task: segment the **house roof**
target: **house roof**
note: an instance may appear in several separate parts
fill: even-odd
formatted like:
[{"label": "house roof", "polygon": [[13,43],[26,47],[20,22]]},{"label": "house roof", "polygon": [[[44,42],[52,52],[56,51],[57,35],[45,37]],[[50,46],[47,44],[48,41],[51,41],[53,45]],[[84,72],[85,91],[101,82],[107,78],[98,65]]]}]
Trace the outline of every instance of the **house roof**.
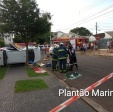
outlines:
[{"label": "house roof", "polygon": [[70,34],[64,34],[60,37],[58,38],[70,38],[69,35]]},{"label": "house roof", "polygon": [[106,31],[106,33],[112,37],[113,37],[113,31]]},{"label": "house roof", "polygon": [[105,33],[100,33],[92,36],[96,37],[103,38],[105,37]]}]

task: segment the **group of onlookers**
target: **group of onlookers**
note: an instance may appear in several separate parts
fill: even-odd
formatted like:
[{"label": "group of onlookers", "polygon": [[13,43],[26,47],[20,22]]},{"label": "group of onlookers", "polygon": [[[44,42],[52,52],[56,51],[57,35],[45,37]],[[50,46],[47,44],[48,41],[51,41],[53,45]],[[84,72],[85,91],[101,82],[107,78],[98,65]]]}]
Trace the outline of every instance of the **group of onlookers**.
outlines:
[{"label": "group of onlookers", "polygon": [[97,41],[93,42],[86,43],[84,42],[79,45],[80,50],[81,52],[85,52],[89,50],[94,53],[95,50],[99,51],[98,52],[98,54],[100,54],[100,50],[98,49],[100,49],[99,42]]},{"label": "group of onlookers", "polygon": [[[98,50],[99,52],[100,46],[98,39],[97,41],[88,43],[81,43],[79,46],[81,53],[83,51],[84,52],[90,49],[91,51],[96,50]],[[113,40],[111,39],[112,40],[108,40],[106,45],[107,47],[107,52],[111,52],[109,53],[113,52]]]},{"label": "group of onlookers", "polygon": [[83,51],[84,52],[88,51],[86,50],[89,49],[89,44],[87,44],[84,42],[80,44],[79,46],[81,53]]},{"label": "group of onlookers", "polygon": [[[53,71],[58,69],[59,66],[60,73],[65,72],[68,70],[71,70],[72,72],[74,64],[75,65],[77,70],[78,68],[76,56],[75,50],[72,46],[71,43],[68,43],[67,46],[64,46],[63,43],[60,43],[60,45],[54,44],[53,49],[53,51],[51,55],[52,57],[52,69]],[[68,61],[69,59],[69,63]]]}]

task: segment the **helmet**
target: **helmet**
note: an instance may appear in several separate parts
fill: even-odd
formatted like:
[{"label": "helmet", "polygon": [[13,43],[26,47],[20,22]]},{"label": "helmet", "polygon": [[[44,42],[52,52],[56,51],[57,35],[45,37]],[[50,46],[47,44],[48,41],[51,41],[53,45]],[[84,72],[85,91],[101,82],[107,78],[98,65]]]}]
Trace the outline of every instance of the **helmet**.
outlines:
[{"label": "helmet", "polygon": [[60,47],[58,46],[60,45],[56,45],[56,48]]},{"label": "helmet", "polygon": [[60,44],[61,45],[63,45],[62,41]]},{"label": "helmet", "polygon": [[54,44],[54,48],[56,48],[57,44]]},{"label": "helmet", "polygon": [[54,44],[54,48],[58,48],[60,46],[58,44]]}]

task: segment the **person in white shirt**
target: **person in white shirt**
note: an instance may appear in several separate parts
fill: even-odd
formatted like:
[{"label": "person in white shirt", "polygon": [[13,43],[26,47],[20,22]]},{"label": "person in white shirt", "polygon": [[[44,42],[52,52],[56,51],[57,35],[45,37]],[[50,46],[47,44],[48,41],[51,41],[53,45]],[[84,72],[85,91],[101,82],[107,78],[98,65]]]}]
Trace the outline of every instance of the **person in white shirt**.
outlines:
[{"label": "person in white shirt", "polygon": [[94,45],[92,41],[91,43],[91,49],[93,52],[94,49]]},{"label": "person in white shirt", "polygon": [[108,39],[107,44],[107,53],[110,52],[110,41]]},{"label": "person in white shirt", "polygon": [[86,43],[83,43],[83,47],[84,53],[87,49],[87,47]]}]

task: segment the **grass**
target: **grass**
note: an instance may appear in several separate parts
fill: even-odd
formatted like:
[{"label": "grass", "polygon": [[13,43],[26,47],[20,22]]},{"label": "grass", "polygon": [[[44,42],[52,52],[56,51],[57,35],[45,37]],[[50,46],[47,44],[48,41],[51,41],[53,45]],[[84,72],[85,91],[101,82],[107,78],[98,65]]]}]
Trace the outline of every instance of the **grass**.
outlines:
[{"label": "grass", "polygon": [[10,67],[4,67],[0,66],[0,79],[2,80],[4,77],[9,68]]},{"label": "grass", "polygon": [[47,72],[43,73],[34,73],[36,72],[32,69],[26,66],[25,67],[25,68],[27,72],[28,76],[32,77],[39,76],[44,76],[49,75]]},{"label": "grass", "polygon": [[29,80],[24,80],[16,81],[15,88],[15,92],[17,93],[30,91],[37,90],[44,89],[48,87],[45,82],[41,79],[33,79]]}]

